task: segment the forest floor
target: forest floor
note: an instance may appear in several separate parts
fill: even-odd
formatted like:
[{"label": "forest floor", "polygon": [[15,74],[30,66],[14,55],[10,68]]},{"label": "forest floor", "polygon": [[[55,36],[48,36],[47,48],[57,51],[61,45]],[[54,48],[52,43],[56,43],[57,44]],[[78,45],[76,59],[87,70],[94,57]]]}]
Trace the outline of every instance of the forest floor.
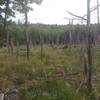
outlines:
[{"label": "forest floor", "polygon": [[[84,81],[85,81],[84,68],[86,62],[87,65],[87,62],[86,47],[76,46],[74,46],[66,48],[62,48],[65,47],[61,45],[59,46],[55,45],[54,47],[50,46],[44,45],[41,51],[41,46],[33,46],[31,49],[30,54],[30,58],[29,62],[26,58],[26,48],[23,46],[19,47],[15,47],[14,50],[13,54],[9,54],[7,51],[7,48],[1,48],[0,51],[0,88],[2,88],[4,92],[8,91],[12,88],[17,88],[19,92],[19,94],[20,100],[99,100],[100,92],[100,47],[93,47],[92,51],[93,53],[93,57],[92,76],[92,81],[93,91],[91,94],[91,96],[87,96],[86,89],[87,91],[86,85]],[[84,83],[82,86],[80,84]]]}]

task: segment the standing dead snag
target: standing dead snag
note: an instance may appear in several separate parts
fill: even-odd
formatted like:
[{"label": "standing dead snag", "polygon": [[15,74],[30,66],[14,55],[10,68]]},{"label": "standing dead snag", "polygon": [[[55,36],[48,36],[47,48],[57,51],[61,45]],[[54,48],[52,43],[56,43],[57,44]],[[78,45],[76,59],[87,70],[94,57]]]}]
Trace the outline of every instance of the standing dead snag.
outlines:
[{"label": "standing dead snag", "polygon": [[87,79],[88,73],[88,69],[87,71],[88,67],[87,63],[88,59],[87,61],[87,55],[85,53],[83,59],[84,67],[83,72],[85,84]]},{"label": "standing dead snag", "polygon": [[90,0],[87,0],[87,26],[88,40],[87,49],[88,63],[88,70],[87,81],[87,85],[88,93],[91,93],[92,89],[92,35],[90,31]]},{"label": "standing dead snag", "polygon": [[[68,12],[71,15],[80,18],[87,21],[87,38],[89,39],[87,40],[87,59],[88,59],[88,62],[87,63],[88,63],[88,68],[87,68],[87,89],[88,89],[88,93],[91,93],[92,90],[92,43],[93,43],[93,37],[90,31],[90,13],[95,10],[95,9],[92,10],[90,9],[90,2],[91,0],[87,0],[87,19],[85,19],[84,17],[81,17],[81,16],[76,15],[70,12]],[[96,9],[97,9],[97,8]]]},{"label": "standing dead snag", "polygon": [[97,22],[99,25],[99,0],[97,0]]},{"label": "standing dead snag", "polygon": [[44,41],[43,43],[43,38],[41,34],[40,35],[40,39],[41,51],[40,58],[41,56],[41,62],[43,59],[43,45]]},{"label": "standing dead snag", "polygon": [[[26,42],[27,55],[27,60],[29,60],[30,54],[29,39],[28,28],[28,12],[26,8],[25,13],[25,30]],[[27,5],[27,1],[25,0],[25,5]]]},{"label": "standing dead snag", "polygon": [[[100,31],[99,26],[100,28],[99,19],[100,21],[99,16],[99,8],[100,4],[99,6],[99,0],[97,0],[97,33],[96,31],[95,40],[97,38],[98,41],[99,39],[98,35],[100,34]],[[96,40],[94,41],[95,43],[96,46]],[[98,43],[98,42],[97,41],[97,43]]]}]

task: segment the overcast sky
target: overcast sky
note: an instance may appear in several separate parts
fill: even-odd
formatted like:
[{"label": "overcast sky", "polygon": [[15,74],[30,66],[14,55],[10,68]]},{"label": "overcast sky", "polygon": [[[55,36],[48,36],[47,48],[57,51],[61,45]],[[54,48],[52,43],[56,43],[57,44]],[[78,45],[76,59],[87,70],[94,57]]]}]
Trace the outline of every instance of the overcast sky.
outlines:
[{"label": "overcast sky", "polygon": [[[64,19],[65,18],[72,18],[74,17],[70,15],[65,11],[69,11],[77,15],[84,16],[82,15],[86,14],[86,12],[87,0],[43,0],[42,4],[40,5],[32,4],[31,6],[33,7],[34,11],[29,12],[29,22],[34,23],[52,24],[68,24],[68,20]],[[96,21],[96,11],[90,15],[92,15],[92,22],[95,23]],[[91,7],[95,6],[96,4],[96,0],[91,0]],[[21,17],[20,16],[23,16],[21,15],[18,16],[20,17],[17,17],[17,21],[20,18],[21,21],[25,20]],[[77,23],[79,22],[74,22]]]}]

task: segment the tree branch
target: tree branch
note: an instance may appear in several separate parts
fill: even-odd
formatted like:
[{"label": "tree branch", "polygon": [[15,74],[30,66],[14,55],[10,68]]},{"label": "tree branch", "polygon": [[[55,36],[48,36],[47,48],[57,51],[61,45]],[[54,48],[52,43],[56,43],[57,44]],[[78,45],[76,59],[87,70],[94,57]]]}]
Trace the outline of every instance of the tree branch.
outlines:
[{"label": "tree branch", "polygon": [[[90,13],[96,10],[97,8],[98,7],[93,7],[92,9],[91,7]],[[86,17],[88,15],[86,14],[83,16],[81,17]],[[100,5],[99,6],[100,8]]]},{"label": "tree branch", "polygon": [[[86,14],[82,16],[82,17],[74,14],[68,11],[67,11],[69,14],[78,18],[85,20],[88,20],[85,18],[83,18],[87,16],[87,14]],[[98,7],[94,7],[90,9],[90,13],[96,10],[97,8]],[[79,20],[77,19],[71,19],[74,20]],[[100,8],[100,5],[98,5],[99,6]]]},{"label": "tree branch", "polygon": [[85,18],[74,14],[68,11],[67,11],[69,14],[78,18],[85,20],[88,20],[86,19]]}]

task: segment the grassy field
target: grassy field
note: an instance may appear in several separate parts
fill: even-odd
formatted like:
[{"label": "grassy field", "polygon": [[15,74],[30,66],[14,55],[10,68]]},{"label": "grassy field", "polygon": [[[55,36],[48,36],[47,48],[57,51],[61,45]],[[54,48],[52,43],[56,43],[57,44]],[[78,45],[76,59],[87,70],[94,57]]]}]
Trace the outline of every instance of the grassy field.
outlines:
[{"label": "grassy field", "polygon": [[64,49],[60,46],[56,46],[52,47],[50,46],[44,45],[42,55],[41,52],[41,47],[39,46],[35,46],[31,48],[30,59],[31,60],[27,61],[26,56],[26,50],[24,46],[18,47],[20,48],[15,48],[14,53],[12,54],[8,54],[7,52],[7,48],[2,48],[0,51],[0,88],[1,88],[5,91],[10,88],[15,87],[18,89],[19,93],[20,100],[99,100],[100,92],[100,47],[94,47],[93,50],[93,69],[92,73],[93,73],[92,77],[93,77],[92,81],[93,87],[93,92],[91,96],[87,96],[86,87],[85,83],[80,89],[80,84],[84,81],[85,77],[83,73],[84,73],[84,59],[86,55],[86,49],[82,48],[79,46],[75,47],[71,47]]}]

